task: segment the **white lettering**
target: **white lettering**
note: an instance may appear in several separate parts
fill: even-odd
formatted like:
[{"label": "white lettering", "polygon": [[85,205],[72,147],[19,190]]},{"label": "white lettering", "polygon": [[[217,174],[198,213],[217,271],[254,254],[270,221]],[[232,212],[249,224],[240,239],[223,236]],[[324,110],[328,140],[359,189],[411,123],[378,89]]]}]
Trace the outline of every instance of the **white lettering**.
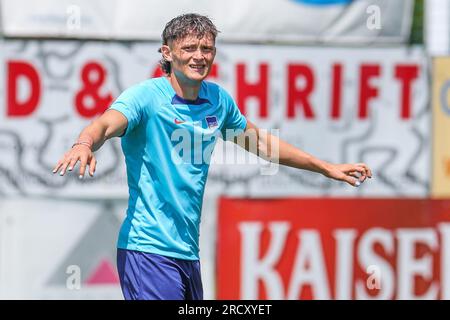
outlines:
[{"label": "white lettering", "polygon": [[258,280],[260,279],[264,281],[266,285],[271,290],[266,290],[269,299],[283,299],[283,285],[281,277],[275,269],[275,265],[279,260],[285,246],[287,236],[291,225],[287,222],[275,222],[269,224],[269,228],[271,239],[269,247],[265,256],[260,259],[260,249],[261,235],[263,228],[263,224],[258,222],[247,222],[239,224],[239,230],[241,234],[242,241],[241,260],[241,295],[242,299],[258,299]]},{"label": "white lettering", "polygon": [[358,259],[361,265],[365,269],[371,265],[379,267],[383,276],[380,291],[376,297],[367,294],[366,281],[360,280],[356,281],[356,299],[392,299],[394,294],[394,282],[395,278],[393,269],[391,265],[378,255],[375,252],[373,247],[375,243],[381,243],[387,254],[391,255],[394,254],[394,244],[392,232],[388,230],[380,228],[375,228],[367,231],[361,238],[358,248]]},{"label": "white lettering", "polygon": [[354,229],[338,229],[333,232],[333,236],[336,240],[336,268],[335,285],[336,291],[335,298],[341,300],[348,300],[352,298],[353,270],[353,250],[355,239],[357,235],[357,231]]},{"label": "white lettering", "polygon": [[398,293],[397,298],[403,300],[420,299],[437,299],[438,288],[435,283],[431,284],[428,292],[421,296],[415,296],[415,283],[414,279],[416,275],[421,276],[426,280],[431,280],[433,275],[432,272],[432,255],[428,254],[419,259],[415,259],[416,244],[420,242],[428,245],[434,251],[438,245],[435,229],[431,228],[413,229],[397,229],[398,245],[397,263],[398,283]]},{"label": "white lettering", "polygon": [[307,284],[311,284],[314,295],[313,299],[330,299],[330,293],[327,272],[325,265],[322,246],[319,232],[314,230],[298,231],[299,245],[297,249],[296,259],[294,263],[293,274],[290,283],[288,299],[299,299],[300,292],[303,285]]}]

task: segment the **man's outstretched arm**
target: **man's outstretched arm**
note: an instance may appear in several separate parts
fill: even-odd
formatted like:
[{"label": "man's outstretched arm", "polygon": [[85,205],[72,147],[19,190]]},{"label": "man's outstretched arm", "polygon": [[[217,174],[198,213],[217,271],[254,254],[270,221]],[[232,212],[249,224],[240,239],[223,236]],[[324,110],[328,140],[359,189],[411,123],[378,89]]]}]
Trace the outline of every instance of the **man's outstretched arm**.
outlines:
[{"label": "man's outstretched arm", "polygon": [[234,141],[248,151],[253,153],[269,161],[275,162],[290,167],[307,170],[320,173],[329,178],[347,182],[353,186],[359,185],[357,181],[363,182],[367,177],[372,178],[372,173],[370,169],[365,163],[347,164],[333,164],[319,159],[293,146],[279,138],[273,135],[268,134],[265,130],[261,130],[248,120],[247,125],[244,133]]},{"label": "man's outstretched arm", "polygon": [[121,112],[114,110],[108,110],[84,128],[80,134],[73,147],[67,152],[64,155],[53,169],[53,173],[60,171],[61,176],[65,174],[66,170],[72,171],[79,160],[80,162],[79,178],[81,178],[85,175],[86,166],[89,165],[89,174],[93,176],[96,166],[96,160],[93,152],[98,150],[106,140],[116,136],[120,136],[126,130],[128,123],[127,119]]}]

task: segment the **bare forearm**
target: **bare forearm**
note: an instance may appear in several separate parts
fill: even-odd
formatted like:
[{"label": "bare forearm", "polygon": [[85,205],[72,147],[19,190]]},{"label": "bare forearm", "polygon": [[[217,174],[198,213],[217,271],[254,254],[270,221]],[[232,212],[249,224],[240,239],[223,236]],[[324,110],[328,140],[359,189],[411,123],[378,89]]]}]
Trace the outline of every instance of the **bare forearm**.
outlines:
[{"label": "bare forearm", "polygon": [[106,132],[106,128],[97,122],[94,121],[89,125],[83,129],[79,136],[77,140],[77,142],[88,142],[92,147],[91,146],[92,151],[97,151],[103,144],[107,139]]},{"label": "bare forearm", "polygon": [[277,137],[272,136],[273,141],[274,140],[278,139],[279,147],[279,164],[287,166],[307,170],[327,175],[330,169],[328,162],[321,160],[297,148],[282,140]]},{"label": "bare forearm", "polygon": [[330,164],[327,162],[319,159],[301,150],[273,135],[267,134],[266,136],[263,134],[259,134],[259,139],[258,147],[259,155],[266,159],[279,163],[279,164],[295,168],[307,170],[327,175],[330,170]]},{"label": "bare forearm", "polygon": [[235,142],[248,151],[257,155],[265,160],[300,169],[308,170],[326,175],[329,173],[331,165],[293,146],[276,136],[270,134],[264,129],[260,129],[250,122],[248,122],[248,125],[244,134],[240,135]]},{"label": "bare forearm", "polygon": [[235,142],[246,150],[255,154],[267,160],[283,165],[306,170],[323,174],[327,177],[338,180],[347,182],[353,186],[359,186],[367,177],[371,178],[372,174],[371,170],[365,163],[347,164],[332,164],[317,158],[295,147],[273,135],[268,134],[266,130],[261,130],[248,120],[245,133],[238,136]]},{"label": "bare forearm", "polygon": [[325,175],[324,176],[338,180],[345,181],[354,186],[359,186],[367,177],[371,178],[372,174],[370,169],[365,163],[351,164],[332,164],[317,158],[291,145],[275,136],[271,135],[263,136],[265,135],[260,133],[258,141],[258,151],[259,155],[273,162],[277,162],[282,165],[289,166],[295,168],[307,170]]},{"label": "bare forearm", "polygon": [[120,136],[123,134],[127,126],[127,120],[125,116],[118,111],[114,110],[108,110],[84,129],[79,135],[78,142],[85,142],[90,145],[92,151],[96,151],[103,145],[105,141],[113,137]]},{"label": "bare forearm", "polygon": [[84,175],[87,164],[90,169],[89,174],[93,176],[96,166],[96,160],[93,152],[99,149],[107,139],[117,136],[123,135],[127,126],[127,120],[125,116],[118,111],[114,110],[108,110],[81,131],[76,142],[72,147],[58,162],[52,171],[55,173],[60,170],[60,175],[64,175],[67,170],[71,171],[79,160],[80,162],[80,177],[81,179]]}]

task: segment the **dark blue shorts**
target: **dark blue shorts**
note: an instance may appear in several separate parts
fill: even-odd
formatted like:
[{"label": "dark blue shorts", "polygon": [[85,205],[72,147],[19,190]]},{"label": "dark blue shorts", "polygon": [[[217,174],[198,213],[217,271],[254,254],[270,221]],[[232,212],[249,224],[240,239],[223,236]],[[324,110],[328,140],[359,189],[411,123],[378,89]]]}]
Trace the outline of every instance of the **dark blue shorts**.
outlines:
[{"label": "dark blue shorts", "polygon": [[117,264],[121,287],[125,300],[203,300],[203,291],[201,278],[200,263],[198,260],[183,260],[150,253],[122,249],[118,249],[117,254]]}]

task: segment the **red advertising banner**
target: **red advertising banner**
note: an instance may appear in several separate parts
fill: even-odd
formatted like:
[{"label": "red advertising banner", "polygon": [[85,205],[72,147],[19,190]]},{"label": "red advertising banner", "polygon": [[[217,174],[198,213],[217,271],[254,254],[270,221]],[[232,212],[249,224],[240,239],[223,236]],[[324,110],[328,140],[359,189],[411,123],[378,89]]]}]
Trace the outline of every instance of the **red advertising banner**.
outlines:
[{"label": "red advertising banner", "polygon": [[219,208],[217,262],[218,280],[217,299],[450,299],[450,201],[418,199],[307,199],[254,200],[221,198]]},{"label": "red advertising banner", "polygon": [[[430,181],[430,144],[422,141],[430,141],[429,60],[423,47],[367,48],[326,48],[265,45],[260,46],[222,44],[208,80],[223,86],[236,101],[243,114],[261,128],[280,130],[272,133],[319,158],[335,163],[366,162],[381,176],[362,188],[350,188],[344,183],[331,182],[323,176],[280,166],[269,175],[262,173],[256,161],[239,162],[225,156],[234,152],[234,145],[219,143],[214,152],[208,183],[222,193],[237,194],[234,190],[240,190],[242,181],[246,182],[246,195],[259,198],[324,196],[341,197],[428,197]],[[153,76],[160,76],[158,43],[132,42],[126,45],[119,43],[43,40],[23,41],[7,39],[1,43],[0,86],[4,89],[0,94],[0,142],[3,155],[0,170],[4,177],[0,182],[0,193],[8,196],[29,195],[87,198],[127,198],[126,171],[118,139],[114,139],[99,150],[97,156],[99,164],[95,179],[81,181],[75,174],[66,180],[50,174],[55,162],[73,143],[80,131],[108,108],[113,100],[127,88]]]}]

